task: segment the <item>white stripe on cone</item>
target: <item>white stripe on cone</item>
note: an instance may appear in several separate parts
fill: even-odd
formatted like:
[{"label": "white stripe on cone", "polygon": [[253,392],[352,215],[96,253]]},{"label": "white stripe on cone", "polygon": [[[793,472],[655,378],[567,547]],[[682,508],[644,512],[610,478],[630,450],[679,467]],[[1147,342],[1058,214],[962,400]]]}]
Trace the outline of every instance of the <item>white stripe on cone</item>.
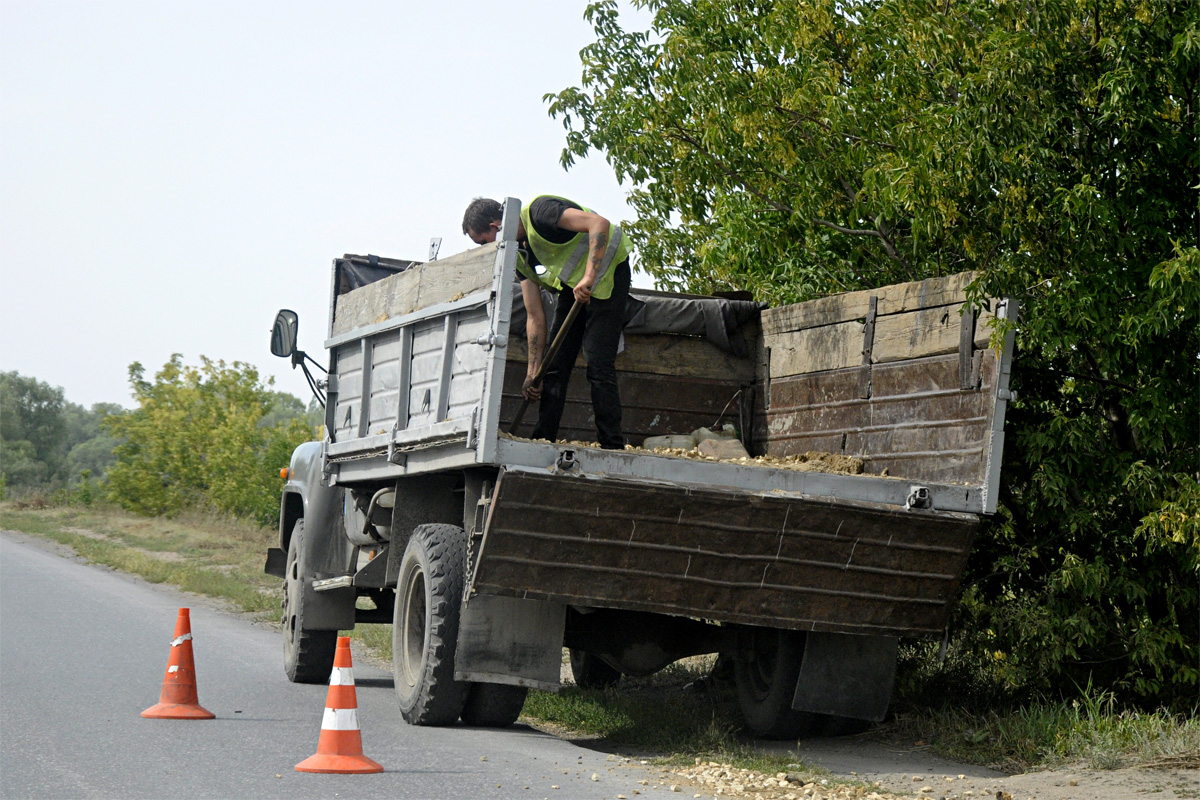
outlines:
[{"label": "white stripe on cone", "polygon": [[339,668],[335,667],[331,673],[330,682],[330,686],[339,686],[354,685],[352,668]]},{"label": "white stripe on cone", "polygon": [[322,724],[322,730],[333,730],[337,731],[354,730],[359,730],[356,709],[333,709],[326,707]]}]

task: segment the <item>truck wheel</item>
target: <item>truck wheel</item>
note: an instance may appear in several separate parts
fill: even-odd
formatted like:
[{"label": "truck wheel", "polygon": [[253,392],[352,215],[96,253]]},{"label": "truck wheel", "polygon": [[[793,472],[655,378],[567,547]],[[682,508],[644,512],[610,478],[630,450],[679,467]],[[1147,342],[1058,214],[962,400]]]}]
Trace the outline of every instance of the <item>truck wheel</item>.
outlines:
[{"label": "truck wheel", "polygon": [[303,589],[305,580],[304,529],[304,520],[300,519],[294,525],[289,545],[286,565],[285,596],[283,603],[284,651],[284,667],[289,680],[299,683],[319,683],[328,682],[335,655],[337,630],[309,630],[305,624],[305,606]]},{"label": "truck wheel", "polygon": [[461,715],[462,720],[466,725],[482,727],[508,727],[516,721],[522,710],[528,691],[526,687],[491,683],[473,683],[470,687]]},{"label": "truck wheel", "polygon": [[573,648],[569,650],[572,675],[577,686],[584,689],[603,689],[615,686],[621,678],[621,673],[598,657],[585,651]]},{"label": "truck wheel", "polygon": [[796,631],[746,627],[738,630],[734,674],[739,705],[748,726],[755,735],[769,739],[792,739],[815,733],[822,721],[820,715],[793,710],[790,705],[796,688],[804,645],[804,634]]},{"label": "truck wheel", "polygon": [[416,725],[447,725],[458,719],[463,710],[470,684],[454,680],[454,661],[464,580],[466,538],[462,528],[443,524],[426,524],[414,529],[403,555],[398,579],[393,624],[393,666],[395,687],[402,715],[408,723]]}]

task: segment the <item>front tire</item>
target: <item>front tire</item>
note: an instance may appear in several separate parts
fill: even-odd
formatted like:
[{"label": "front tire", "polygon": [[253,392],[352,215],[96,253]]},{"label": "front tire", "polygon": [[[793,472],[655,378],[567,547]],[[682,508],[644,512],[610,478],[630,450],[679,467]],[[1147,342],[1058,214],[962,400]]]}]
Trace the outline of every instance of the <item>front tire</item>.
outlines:
[{"label": "front tire", "polygon": [[311,630],[306,627],[304,589],[306,581],[304,538],[305,534],[304,520],[300,519],[294,525],[289,545],[286,565],[285,596],[283,603],[284,651],[284,669],[290,681],[300,683],[322,683],[328,681],[331,673],[336,649],[337,630]]},{"label": "front tire", "polygon": [[457,641],[466,556],[466,536],[461,528],[443,524],[427,524],[414,529],[403,555],[398,579],[393,624],[393,666],[395,687],[402,716],[411,725],[448,725],[458,719],[466,702],[469,684],[454,680],[454,659]]},{"label": "front tire", "polygon": [[734,669],[738,701],[748,727],[758,737],[777,740],[797,738],[815,734],[823,721],[821,715],[794,710],[791,706],[797,683],[805,643],[804,633],[796,631],[748,627],[739,629]]}]

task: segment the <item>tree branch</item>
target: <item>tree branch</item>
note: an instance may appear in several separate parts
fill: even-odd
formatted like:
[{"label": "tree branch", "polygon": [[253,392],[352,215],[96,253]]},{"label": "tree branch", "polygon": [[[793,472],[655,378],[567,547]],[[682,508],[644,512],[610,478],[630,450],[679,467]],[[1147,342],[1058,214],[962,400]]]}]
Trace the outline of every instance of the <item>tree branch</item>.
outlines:
[{"label": "tree branch", "polygon": [[884,231],[876,229],[852,229],[821,219],[814,219],[814,224],[832,229],[838,232],[849,235],[875,237],[880,240],[888,256],[908,270],[912,269],[906,260],[896,249],[894,245]]}]

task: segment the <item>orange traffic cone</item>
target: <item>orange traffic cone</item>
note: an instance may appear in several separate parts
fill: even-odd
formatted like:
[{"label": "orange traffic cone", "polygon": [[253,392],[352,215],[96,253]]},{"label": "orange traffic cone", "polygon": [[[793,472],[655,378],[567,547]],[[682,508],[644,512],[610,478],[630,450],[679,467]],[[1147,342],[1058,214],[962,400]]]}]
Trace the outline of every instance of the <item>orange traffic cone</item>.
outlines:
[{"label": "orange traffic cone", "polygon": [[215,715],[198,704],[194,664],[191,640],[189,608],[179,608],[174,637],[163,683],[159,703],[142,712],[141,717],[163,719],[213,719]]},{"label": "orange traffic cone", "polygon": [[339,637],[330,682],[317,753],[294,767],[296,771],[319,773],[377,773],[383,771],[383,766],[363,755],[360,729],[358,724],[356,695],[353,676],[349,637]]}]

